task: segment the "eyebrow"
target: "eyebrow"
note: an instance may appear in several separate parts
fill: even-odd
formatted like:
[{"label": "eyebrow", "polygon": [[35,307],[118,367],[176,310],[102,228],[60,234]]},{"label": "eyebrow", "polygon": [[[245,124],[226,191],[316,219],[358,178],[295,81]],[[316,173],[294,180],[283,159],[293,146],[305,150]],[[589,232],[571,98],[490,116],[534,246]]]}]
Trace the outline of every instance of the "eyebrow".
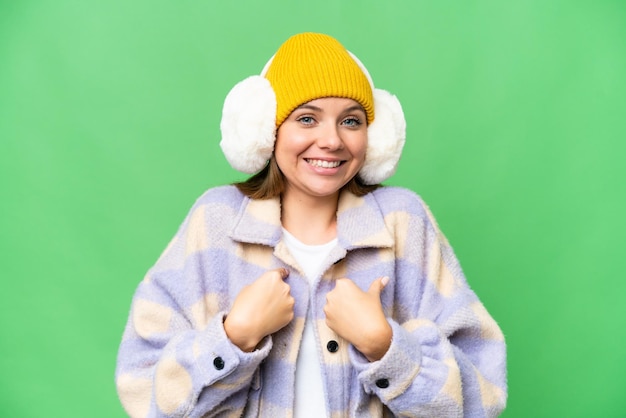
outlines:
[{"label": "eyebrow", "polygon": [[[295,109],[308,109],[319,112],[323,112],[323,109],[313,105],[305,103],[305,104],[299,106]],[[366,113],[364,108],[359,104],[347,108],[342,112],[347,113],[355,111],[361,111],[364,113]]]},{"label": "eyebrow", "polygon": [[321,112],[322,110],[321,108],[308,104],[304,104],[297,107],[296,110],[299,109],[309,109],[315,111]]}]

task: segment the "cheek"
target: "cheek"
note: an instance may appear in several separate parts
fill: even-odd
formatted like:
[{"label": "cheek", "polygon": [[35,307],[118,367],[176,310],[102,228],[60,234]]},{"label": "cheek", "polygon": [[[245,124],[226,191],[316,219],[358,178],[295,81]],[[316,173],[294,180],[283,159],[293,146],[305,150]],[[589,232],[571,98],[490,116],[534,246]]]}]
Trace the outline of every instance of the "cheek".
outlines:
[{"label": "cheek", "polygon": [[358,137],[354,139],[351,149],[352,149],[352,155],[356,158],[360,159],[364,159],[366,154],[368,142],[367,136],[366,134]]},{"label": "cheek", "polygon": [[283,173],[289,172],[291,167],[293,167],[298,157],[298,152],[292,137],[287,138],[283,137],[281,138],[277,138],[274,149],[274,154],[276,162],[278,166]]},{"label": "cheek", "polygon": [[368,142],[367,139],[366,140],[362,142],[360,149],[360,153],[362,157],[365,157],[367,149]]},{"label": "cheek", "polygon": [[285,158],[294,158],[298,155],[303,152],[307,149],[307,138],[303,135],[293,134],[288,135],[282,135],[277,138],[275,145],[275,153],[277,156],[280,154]]}]

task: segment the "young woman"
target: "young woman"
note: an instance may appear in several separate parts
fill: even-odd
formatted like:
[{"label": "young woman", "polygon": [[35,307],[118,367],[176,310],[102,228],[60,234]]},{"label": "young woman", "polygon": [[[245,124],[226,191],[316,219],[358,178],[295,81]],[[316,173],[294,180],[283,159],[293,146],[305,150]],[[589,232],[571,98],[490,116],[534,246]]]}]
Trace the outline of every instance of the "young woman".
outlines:
[{"label": "young woman", "polygon": [[165,252],[137,288],[119,352],[116,379],[119,396],[127,412],[134,417],[351,417],[496,416],[504,409],[507,394],[504,335],[468,285],[451,248],[425,205],[416,194],[404,189],[380,186],[395,170],[404,141],[405,123],[399,102],[391,94],[375,88],[363,64],[333,37],[306,32],[287,39],[261,73],[237,84],[226,98],[222,121],[222,148],[233,168],[255,174],[243,183],[211,189],[199,198]]}]

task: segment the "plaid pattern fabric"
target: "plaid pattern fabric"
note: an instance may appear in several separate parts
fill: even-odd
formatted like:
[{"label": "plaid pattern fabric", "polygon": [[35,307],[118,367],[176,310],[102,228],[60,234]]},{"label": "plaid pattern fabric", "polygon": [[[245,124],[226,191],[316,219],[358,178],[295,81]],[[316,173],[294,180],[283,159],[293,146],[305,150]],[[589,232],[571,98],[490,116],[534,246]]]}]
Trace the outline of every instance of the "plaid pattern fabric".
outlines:
[{"label": "plaid pattern fabric", "polygon": [[[468,285],[453,252],[425,204],[412,191],[385,186],[361,198],[343,191],[338,207],[338,243],[326,261],[326,270],[312,288],[282,241],[279,200],[250,200],[231,185],[209,190],[199,198],[170,244],[136,290],[118,355],[116,382],[120,400],[132,417],[293,417],[295,366],[307,311],[314,320],[328,408],[331,417],[432,416],[484,417],[499,415],[506,403],[506,350],[503,334]],[[381,360],[371,363],[324,324],[325,294],[333,288],[335,278],[348,277],[364,290],[381,275],[391,278],[380,297],[393,332],[391,347]],[[243,353],[226,338],[222,320],[241,289],[269,269],[284,267],[292,272],[286,280],[296,301],[294,321],[278,332],[264,339],[253,353]]]}]

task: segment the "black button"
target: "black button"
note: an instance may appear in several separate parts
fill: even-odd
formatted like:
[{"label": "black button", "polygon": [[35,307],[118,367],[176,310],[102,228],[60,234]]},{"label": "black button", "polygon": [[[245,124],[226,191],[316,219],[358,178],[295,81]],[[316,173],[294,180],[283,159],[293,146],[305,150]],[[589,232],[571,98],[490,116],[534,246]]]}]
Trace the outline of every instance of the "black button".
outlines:
[{"label": "black button", "polygon": [[384,389],[389,387],[389,383],[388,379],[384,378],[380,379],[379,379],[375,382],[377,387]]},{"label": "black button", "polygon": [[216,357],[213,362],[214,367],[218,370],[222,370],[224,368],[225,364],[222,358],[220,357]]},{"label": "black button", "polygon": [[327,344],[327,350],[332,353],[333,353],[337,352],[339,348],[339,344],[334,340],[330,340]]}]

